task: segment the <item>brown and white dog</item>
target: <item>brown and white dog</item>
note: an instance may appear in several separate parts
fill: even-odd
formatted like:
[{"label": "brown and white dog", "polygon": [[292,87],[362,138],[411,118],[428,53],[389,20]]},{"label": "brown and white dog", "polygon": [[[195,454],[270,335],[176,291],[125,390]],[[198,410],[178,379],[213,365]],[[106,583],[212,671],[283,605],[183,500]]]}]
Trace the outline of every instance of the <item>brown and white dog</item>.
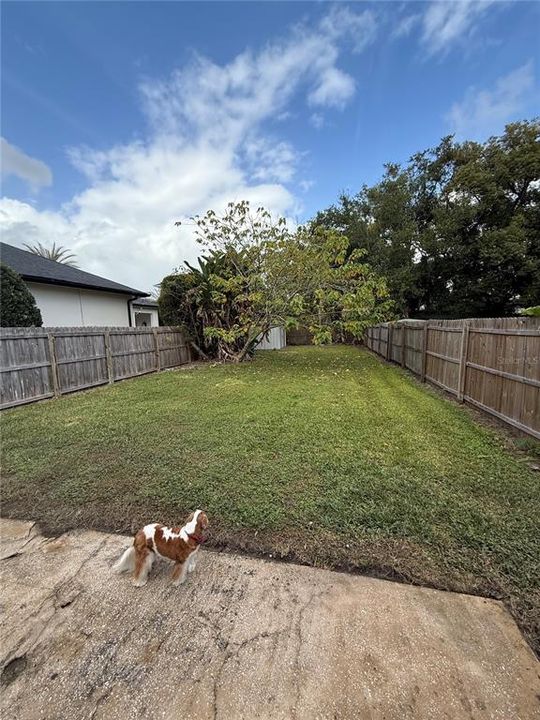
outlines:
[{"label": "brown and white dog", "polygon": [[179,585],[183,583],[187,574],[195,569],[197,553],[200,545],[204,540],[204,533],[209,523],[206,514],[200,509],[191,514],[182,528],[169,528],[158,523],[146,525],[135,535],[133,545],[125,551],[121,557],[112,567],[113,572],[120,573],[127,571],[133,571],[133,584],[138,587],[144,586],[156,555],[163,558],[171,560],[175,563],[172,574],[172,585]]}]

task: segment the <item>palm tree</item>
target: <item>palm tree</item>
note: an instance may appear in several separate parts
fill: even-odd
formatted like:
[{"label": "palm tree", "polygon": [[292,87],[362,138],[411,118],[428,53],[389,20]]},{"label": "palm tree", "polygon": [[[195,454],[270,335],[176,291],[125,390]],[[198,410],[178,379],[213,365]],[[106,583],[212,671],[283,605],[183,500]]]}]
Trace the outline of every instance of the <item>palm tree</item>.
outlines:
[{"label": "palm tree", "polygon": [[28,251],[32,253],[48,259],[74,267],[78,267],[76,260],[76,256],[68,249],[53,242],[52,248],[48,249],[39,242],[35,245],[24,244]]}]

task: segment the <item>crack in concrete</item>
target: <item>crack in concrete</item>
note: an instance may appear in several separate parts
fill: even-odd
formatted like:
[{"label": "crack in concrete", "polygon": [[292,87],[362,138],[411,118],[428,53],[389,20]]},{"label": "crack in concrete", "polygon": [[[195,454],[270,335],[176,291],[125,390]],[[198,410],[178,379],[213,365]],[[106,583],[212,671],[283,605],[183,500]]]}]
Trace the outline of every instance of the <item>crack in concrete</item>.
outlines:
[{"label": "crack in concrete", "polygon": [[89,717],[89,720],[94,720],[96,714],[100,707],[110,696],[112,692],[114,686],[108,688],[98,699]]},{"label": "crack in concrete", "polygon": [[304,619],[304,615],[311,604],[326,594],[327,588],[318,592],[313,592],[308,599],[302,606],[298,612],[297,621],[294,626],[295,634],[297,638],[297,645],[295,650],[294,671],[295,693],[295,701],[292,708],[292,716],[293,720],[296,718],[296,711],[300,701],[301,688],[300,657],[301,650],[303,643],[302,630],[302,626]]},{"label": "crack in concrete", "polygon": [[[86,557],[74,573],[52,589],[51,593],[47,595],[35,610],[28,616],[27,621],[37,619],[47,604],[51,603],[49,615],[43,618],[39,623],[37,634],[35,626],[31,626],[28,632],[8,654],[2,662],[3,668],[15,657],[25,654],[29,654],[36,646],[52,620],[63,605],[57,603],[59,594],[63,588],[75,579],[80,573],[87,563],[94,559],[107,542],[107,538],[104,538],[90,555]],[[83,592],[82,590],[75,596],[77,597]],[[26,646],[24,651],[21,649]],[[76,598],[72,599],[69,604]]]},{"label": "crack in concrete", "polygon": [[[213,631],[211,635],[215,641],[220,651],[226,651],[230,643],[223,636],[223,630],[209,617],[201,610],[196,619],[203,626]],[[218,685],[224,668],[230,656],[230,652],[228,650],[224,655],[219,667],[216,673],[213,677],[212,694],[213,718],[216,720],[218,715],[217,697],[218,689]],[[224,648],[220,643],[225,643]]]},{"label": "crack in concrete", "polygon": [[9,559],[17,556],[23,554],[23,548],[35,539],[35,536],[31,535],[32,531],[36,526],[38,522],[33,522],[30,526],[24,538],[25,542],[13,552],[6,555],[1,556],[0,559],[1,561]]},{"label": "crack in concrete", "polygon": [[272,631],[262,631],[251,637],[244,640],[239,643],[228,643],[228,645],[235,645],[234,650],[227,652],[224,657],[214,678],[213,687],[213,719],[217,720],[218,714],[218,695],[221,679],[226,666],[230,660],[236,657],[237,659],[241,651],[248,646],[262,639],[273,638],[278,637],[289,630],[289,626]]},{"label": "crack in concrete", "polygon": [[[113,640],[100,647],[99,651],[88,659],[88,665],[81,668],[80,675],[84,676],[87,687],[87,697],[91,697],[98,686],[104,691],[97,699],[88,719],[93,720],[100,707],[106,703],[114,689],[118,680],[128,680],[132,672],[126,672],[128,666],[122,666],[115,670],[113,666],[116,662],[117,652],[122,645],[127,644],[131,636],[136,630],[140,630],[140,624],[134,624],[120,641]],[[96,656],[102,663],[98,667],[97,676],[92,665]],[[135,679],[140,672],[140,668],[135,671]]]},{"label": "crack in concrete", "polygon": [[[296,717],[296,709],[300,694],[300,662],[299,658],[303,640],[302,635],[302,625],[305,614],[311,604],[326,593],[327,589],[310,593],[309,597],[296,613],[293,613],[286,626],[272,631],[262,631],[253,636],[238,643],[230,642],[224,639],[222,628],[203,612],[199,613],[198,622],[215,632],[214,638],[220,650],[226,651],[213,677],[212,694],[213,720],[217,720],[219,714],[218,699],[222,677],[230,660],[234,658],[238,660],[241,652],[247,647],[264,639],[276,639],[285,633],[294,634],[297,638],[297,645],[295,651],[295,690],[296,700],[292,710],[292,717]],[[288,593],[292,598],[293,594],[288,589]],[[220,643],[225,642],[224,648]],[[202,622],[201,617],[206,621]]]}]

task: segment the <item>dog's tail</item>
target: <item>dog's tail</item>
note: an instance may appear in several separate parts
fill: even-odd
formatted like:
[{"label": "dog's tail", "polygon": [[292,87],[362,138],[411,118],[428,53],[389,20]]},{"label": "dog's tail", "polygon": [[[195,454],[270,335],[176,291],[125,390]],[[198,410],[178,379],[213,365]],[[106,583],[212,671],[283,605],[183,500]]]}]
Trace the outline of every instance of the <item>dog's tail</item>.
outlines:
[{"label": "dog's tail", "polygon": [[128,571],[134,570],[135,564],[135,548],[132,546],[126,550],[118,560],[112,567],[112,572],[119,574]]}]

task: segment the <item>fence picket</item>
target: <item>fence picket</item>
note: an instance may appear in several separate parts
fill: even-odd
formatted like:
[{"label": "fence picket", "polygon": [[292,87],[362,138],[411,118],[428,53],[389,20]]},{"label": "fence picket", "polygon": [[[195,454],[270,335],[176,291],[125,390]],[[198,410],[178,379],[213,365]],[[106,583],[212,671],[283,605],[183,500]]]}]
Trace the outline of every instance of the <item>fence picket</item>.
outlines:
[{"label": "fence picket", "polygon": [[428,338],[429,326],[426,322],[423,327],[422,347],[421,366],[421,381],[425,382],[426,371],[427,349]]},{"label": "fence picket", "polygon": [[463,403],[464,397],[464,393],[466,381],[468,353],[469,327],[466,323],[463,328],[462,332],[460,357],[459,366],[458,393],[458,400]]},{"label": "fence picket", "polygon": [[51,376],[53,391],[55,397],[58,397],[60,393],[59,391],[58,372],[56,357],[55,342],[54,336],[50,332],[47,336],[48,342],[50,362]]},{"label": "fence picket", "polygon": [[153,328],[154,340],[155,348],[156,366],[156,370],[160,372],[161,366],[160,352],[159,343],[159,334],[158,336],[157,328]]},{"label": "fence picket", "polygon": [[107,369],[107,373],[109,384],[114,384],[114,379],[113,366],[112,355],[110,345],[110,333],[107,329],[104,334],[104,340],[106,355]]}]

